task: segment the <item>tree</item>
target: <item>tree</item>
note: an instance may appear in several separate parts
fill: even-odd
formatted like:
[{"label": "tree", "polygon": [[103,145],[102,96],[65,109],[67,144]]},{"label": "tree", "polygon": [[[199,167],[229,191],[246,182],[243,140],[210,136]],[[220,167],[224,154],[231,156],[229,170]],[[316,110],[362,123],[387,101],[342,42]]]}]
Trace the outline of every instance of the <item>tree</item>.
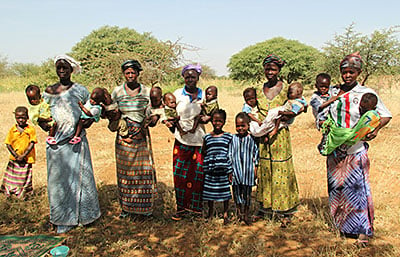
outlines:
[{"label": "tree", "polygon": [[363,61],[363,70],[360,76],[364,85],[369,76],[373,74],[378,75],[393,74],[398,72],[400,63],[400,43],[396,36],[398,32],[398,27],[393,27],[379,31],[377,30],[369,35],[363,35],[355,31],[354,27],[354,23],[353,23],[347,27],[342,35],[337,35],[323,47],[325,58],[324,65],[326,72],[330,73],[335,80],[340,81],[340,76],[339,65],[341,60],[347,55],[359,51]]},{"label": "tree", "polygon": [[75,58],[80,61],[84,71],[79,80],[89,85],[99,85],[104,87],[111,88],[122,83],[123,79],[120,66],[124,60],[131,59],[137,59],[142,65],[144,70],[141,74],[140,79],[141,82],[150,86],[158,82],[162,81],[169,72],[174,70],[179,61],[182,54],[182,48],[179,44],[168,41],[164,42],[159,41],[148,33],[141,34],[132,29],[106,26],[92,32],[73,47],[71,55]]},{"label": "tree", "polygon": [[246,48],[231,57],[227,66],[230,72],[230,78],[235,80],[258,81],[264,78],[262,62],[265,57],[270,54],[275,54],[284,59],[287,63],[280,74],[285,81],[289,83],[296,80],[301,80],[308,84],[313,79],[318,69],[317,63],[323,56],[318,50],[310,46],[303,44],[296,40],[289,40],[281,37],[277,37],[272,39],[261,42]]}]

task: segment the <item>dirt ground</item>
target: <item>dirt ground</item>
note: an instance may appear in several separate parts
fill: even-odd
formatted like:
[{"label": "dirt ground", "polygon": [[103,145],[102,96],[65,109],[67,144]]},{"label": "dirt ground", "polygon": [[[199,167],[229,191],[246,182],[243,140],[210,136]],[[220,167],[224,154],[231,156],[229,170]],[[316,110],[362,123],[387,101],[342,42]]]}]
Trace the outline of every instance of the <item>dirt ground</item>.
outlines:
[{"label": "dirt ground", "polygon": [[[327,206],[327,191],[325,159],[317,153],[316,146],[320,139],[320,134],[314,127],[311,112],[298,116],[291,128],[294,161],[302,202],[291,229],[281,230],[278,223],[269,220],[256,222],[250,227],[233,224],[224,227],[219,219],[207,224],[202,219],[186,220],[175,224],[170,219],[174,206],[172,166],[172,148],[174,139],[170,132],[162,125],[151,129],[151,136],[156,165],[160,207],[149,220],[133,219],[129,221],[122,221],[115,218],[119,211],[116,196],[116,180],[114,150],[115,135],[107,129],[107,122],[102,120],[88,129],[88,136],[103,215],[99,224],[70,233],[67,241],[72,249],[72,256],[213,256],[395,256],[400,255],[400,165],[398,151],[400,151],[399,114],[398,94],[388,90],[379,93],[392,112],[394,117],[392,121],[371,144],[369,155],[371,159],[370,177],[375,207],[375,237],[368,249],[360,249],[353,247],[354,240],[340,238],[330,223]],[[13,111],[17,105],[27,105],[24,93],[0,93],[0,138],[4,139],[9,128],[14,124]],[[38,136],[37,153],[37,162],[34,166],[34,187],[45,200],[45,189],[47,177],[45,155],[45,133],[37,129]],[[219,96],[220,106],[228,112],[226,131],[234,132],[233,121],[234,115],[241,110],[243,102],[240,90],[235,91],[221,89]],[[22,231],[15,222],[6,227],[0,225],[1,230],[0,234],[18,234]],[[0,150],[0,177],[6,167],[8,152],[3,146]],[[38,229],[38,233],[46,233],[55,234],[52,230]],[[5,220],[0,223],[11,223]],[[8,201],[1,197],[0,201]],[[45,221],[35,221],[40,224]]]}]

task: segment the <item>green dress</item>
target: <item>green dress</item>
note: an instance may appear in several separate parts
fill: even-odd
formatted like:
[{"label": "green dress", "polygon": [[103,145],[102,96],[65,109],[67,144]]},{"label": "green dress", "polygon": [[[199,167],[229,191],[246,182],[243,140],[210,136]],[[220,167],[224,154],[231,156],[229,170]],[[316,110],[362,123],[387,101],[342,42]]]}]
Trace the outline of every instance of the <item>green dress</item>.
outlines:
[{"label": "green dress", "polygon": [[[284,214],[289,214],[294,211],[299,203],[299,196],[298,187],[293,164],[290,133],[288,128],[281,128],[277,134],[268,140],[268,143],[264,143],[263,137],[260,144],[260,159],[258,171],[257,201],[261,203],[264,209],[272,209],[272,211]],[[288,86],[284,84],[282,90],[274,99],[270,100],[266,98],[262,90],[258,94],[264,96],[259,98],[259,106],[261,116],[265,116],[270,109],[283,105],[287,97]]]}]

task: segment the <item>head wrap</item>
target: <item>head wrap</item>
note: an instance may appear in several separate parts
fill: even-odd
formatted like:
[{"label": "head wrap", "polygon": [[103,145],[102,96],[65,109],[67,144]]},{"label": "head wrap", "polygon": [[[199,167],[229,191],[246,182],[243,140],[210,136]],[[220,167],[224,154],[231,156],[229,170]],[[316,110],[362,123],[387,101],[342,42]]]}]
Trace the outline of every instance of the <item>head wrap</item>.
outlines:
[{"label": "head wrap", "polygon": [[181,73],[182,75],[183,76],[186,71],[189,70],[194,70],[198,73],[199,77],[202,72],[202,68],[199,64],[193,65],[195,64],[189,64],[185,66],[184,66]]},{"label": "head wrap", "polygon": [[286,63],[285,60],[278,56],[273,54],[269,54],[263,61],[263,66],[264,66],[269,63],[273,63],[279,67],[280,70]]},{"label": "head wrap", "polygon": [[360,55],[358,51],[357,52],[347,55],[340,63],[340,70],[344,69],[345,68],[354,68],[360,70],[362,69],[362,66],[363,62]]},{"label": "head wrap", "polygon": [[140,63],[138,62],[140,61],[134,60],[128,60],[124,62],[123,62],[121,66],[122,71],[124,71],[129,68],[135,69],[134,70],[139,72],[143,70]]},{"label": "head wrap", "polygon": [[80,63],[73,58],[67,55],[63,54],[61,55],[57,55],[54,60],[54,64],[55,64],[60,60],[64,60],[71,65],[72,69],[73,69],[72,73],[77,74],[81,72],[81,68]]}]

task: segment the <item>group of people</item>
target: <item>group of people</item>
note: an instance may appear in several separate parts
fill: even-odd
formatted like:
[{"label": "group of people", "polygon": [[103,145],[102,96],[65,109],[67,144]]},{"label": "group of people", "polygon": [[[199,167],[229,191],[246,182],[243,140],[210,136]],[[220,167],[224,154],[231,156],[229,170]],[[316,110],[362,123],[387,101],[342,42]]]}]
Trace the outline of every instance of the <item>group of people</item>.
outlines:
[{"label": "group of people", "polygon": [[[208,219],[214,216],[214,201],[222,201],[224,223],[230,222],[227,211],[231,197],[231,184],[239,220],[251,224],[250,211],[252,186],[257,185],[256,198],[259,205],[253,219],[278,217],[282,227],[288,226],[300,202],[297,182],[293,164],[289,127],[296,116],[307,110],[307,103],[302,95],[303,87],[298,81],[288,86],[278,77],[286,62],[281,57],[271,54],[264,59],[262,64],[267,81],[262,88],[248,88],[243,93],[245,103],[242,110],[235,118],[236,134],[223,131],[227,113],[219,107],[217,99],[217,87],[211,86],[204,91],[197,86],[202,70],[199,65],[188,65],[183,68],[184,87],[163,95],[160,87],[149,88],[137,82],[142,68],[137,60],[127,60],[120,66],[126,81],[110,94],[105,89],[97,88],[90,94],[84,86],[71,81],[71,74],[80,70],[79,63],[69,56],[61,55],[55,58],[55,67],[60,82],[46,88],[42,96],[38,87],[30,86],[26,91],[31,108],[19,107],[15,110],[16,125],[10,129],[5,143],[11,154],[9,163],[3,178],[2,189],[7,195],[14,194],[22,198],[32,190],[32,164],[35,160],[34,146],[37,141],[34,127],[26,123],[29,118],[48,133],[46,150],[50,222],[57,226],[57,233],[65,233],[79,224],[90,224],[101,216],[89,148],[85,130],[101,116],[109,120],[109,130],[116,131],[115,150],[119,200],[121,207],[121,219],[132,214],[152,215],[157,188],[155,168],[149,129],[160,122],[166,125],[175,136],[172,165],[176,202],[176,212],[171,218],[178,221],[190,213],[203,214],[203,201],[208,203]],[[357,235],[364,244],[373,233],[373,208],[368,174],[369,170],[368,145],[365,141],[375,138],[379,130],[390,121],[391,115],[375,92],[356,81],[362,70],[362,59],[357,53],[345,57],[339,67],[344,84],[330,86],[330,75],[322,73],[316,77],[316,91],[310,100],[317,126],[323,133],[323,139],[319,147],[321,154],[327,155],[329,205],[334,223],[343,234]],[[213,130],[207,135],[204,124],[212,123]]]}]

